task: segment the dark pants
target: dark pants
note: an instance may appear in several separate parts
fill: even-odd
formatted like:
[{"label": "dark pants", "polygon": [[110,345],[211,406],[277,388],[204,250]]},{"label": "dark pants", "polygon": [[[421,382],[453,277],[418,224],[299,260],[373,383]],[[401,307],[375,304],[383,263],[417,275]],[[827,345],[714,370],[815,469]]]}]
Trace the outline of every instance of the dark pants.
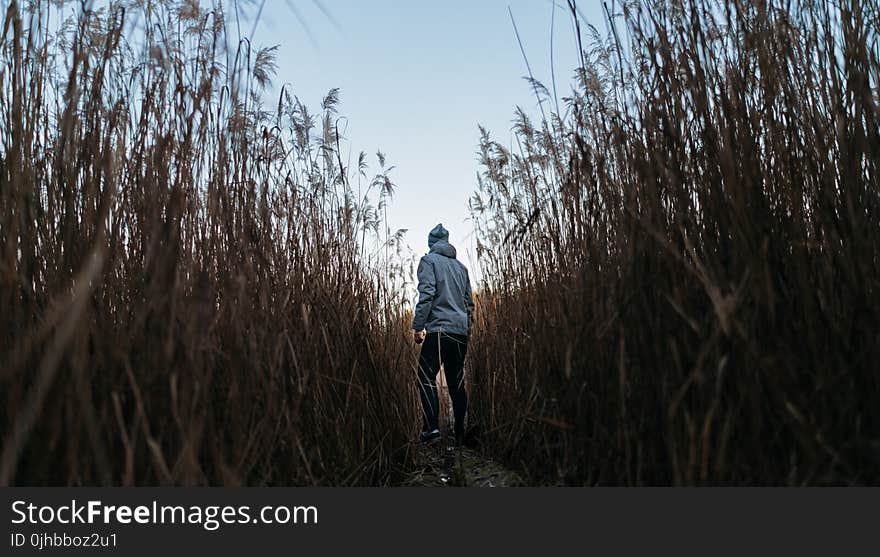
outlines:
[{"label": "dark pants", "polygon": [[420,353],[419,360],[418,383],[423,412],[423,425],[424,431],[439,429],[439,403],[436,384],[436,377],[442,363],[444,370],[446,381],[452,401],[455,423],[455,433],[459,436],[464,434],[465,417],[467,410],[467,395],[464,383],[463,365],[467,350],[468,336],[436,332],[427,334]]}]

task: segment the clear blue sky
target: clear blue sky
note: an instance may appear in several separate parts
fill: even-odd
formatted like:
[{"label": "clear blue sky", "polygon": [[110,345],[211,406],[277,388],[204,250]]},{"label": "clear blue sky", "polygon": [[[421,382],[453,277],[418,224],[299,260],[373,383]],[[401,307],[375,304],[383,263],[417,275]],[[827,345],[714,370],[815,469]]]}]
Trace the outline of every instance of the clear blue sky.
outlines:
[{"label": "clear blue sky", "polygon": [[[410,0],[268,0],[255,30],[254,46],[279,45],[278,72],[271,93],[276,99],[281,84],[290,83],[293,93],[315,111],[327,90],[340,87],[340,112],[349,119],[346,134],[354,162],[359,151],[382,151],[396,168],[391,174],[398,188],[388,214],[390,229],[408,228],[407,241],[417,254],[425,253],[427,232],[439,221],[451,230],[451,242],[459,248],[459,258],[477,272],[467,202],[476,185],[478,124],[486,126],[497,140],[509,145],[514,108],[520,104],[528,113],[537,114],[537,104],[528,83],[523,78],[527,73],[508,12],[510,6],[535,78],[551,89],[551,12],[555,6],[548,0],[452,0],[437,2]],[[557,1],[553,49],[559,97],[568,95],[577,58],[576,36],[564,0]],[[601,30],[605,29],[599,0],[578,2],[584,18]],[[375,157],[371,157],[371,172],[376,170]]]}]

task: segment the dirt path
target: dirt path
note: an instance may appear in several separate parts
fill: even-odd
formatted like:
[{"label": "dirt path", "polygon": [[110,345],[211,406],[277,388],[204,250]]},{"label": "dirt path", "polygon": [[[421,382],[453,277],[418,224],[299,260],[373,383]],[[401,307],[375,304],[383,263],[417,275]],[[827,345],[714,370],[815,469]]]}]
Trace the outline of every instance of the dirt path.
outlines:
[{"label": "dirt path", "polygon": [[447,432],[438,440],[430,444],[414,443],[415,456],[413,470],[405,475],[401,485],[412,487],[509,487],[526,485],[524,481],[515,473],[484,455],[482,451],[453,445],[451,430],[454,421],[448,391],[445,385],[445,376],[441,373],[438,377],[438,386],[440,406],[440,430]]},{"label": "dirt path", "polygon": [[449,446],[444,439],[430,445],[420,445],[417,449],[415,470],[406,476],[403,486],[444,487],[508,487],[525,485],[518,475],[495,462],[481,455],[478,451],[466,448]]}]

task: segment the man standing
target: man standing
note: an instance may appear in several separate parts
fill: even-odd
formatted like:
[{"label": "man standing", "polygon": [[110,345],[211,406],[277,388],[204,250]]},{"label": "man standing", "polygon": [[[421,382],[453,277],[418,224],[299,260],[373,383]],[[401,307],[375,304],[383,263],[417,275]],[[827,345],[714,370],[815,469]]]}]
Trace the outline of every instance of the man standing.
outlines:
[{"label": "man standing", "polygon": [[467,397],[464,382],[463,364],[467,350],[468,336],[472,322],[474,305],[467,267],[456,259],[456,249],[448,243],[449,232],[440,223],[428,234],[429,253],[421,258],[417,271],[419,297],[414,314],[413,326],[414,342],[423,343],[419,359],[418,382],[423,414],[423,430],[420,437],[423,442],[429,442],[440,438],[438,415],[439,405],[436,383],[436,377],[442,364],[452,402],[454,415],[456,443],[461,444],[464,438]]}]

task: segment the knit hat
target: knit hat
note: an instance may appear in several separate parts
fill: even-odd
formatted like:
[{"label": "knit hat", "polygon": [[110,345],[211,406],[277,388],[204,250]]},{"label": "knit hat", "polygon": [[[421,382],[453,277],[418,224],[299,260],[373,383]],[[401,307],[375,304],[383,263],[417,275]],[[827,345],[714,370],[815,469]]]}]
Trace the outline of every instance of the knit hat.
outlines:
[{"label": "knit hat", "polygon": [[431,230],[428,237],[428,247],[431,248],[436,242],[441,241],[448,241],[449,233],[443,226],[441,223]]}]

